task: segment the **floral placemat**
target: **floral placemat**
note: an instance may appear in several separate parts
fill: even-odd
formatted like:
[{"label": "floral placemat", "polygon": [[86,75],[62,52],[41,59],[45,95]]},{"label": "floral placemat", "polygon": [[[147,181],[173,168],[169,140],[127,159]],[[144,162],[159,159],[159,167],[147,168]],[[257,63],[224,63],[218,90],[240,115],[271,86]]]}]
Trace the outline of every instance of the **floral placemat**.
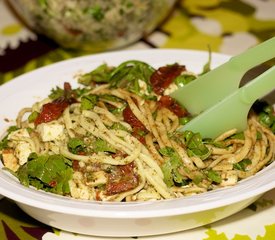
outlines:
[{"label": "floral placemat", "polygon": [[86,236],[67,232],[52,228],[36,221],[27,215],[18,207],[12,202],[6,199],[2,199],[0,202],[0,217],[1,221],[0,230],[0,239],[15,240],[101,240],[105,239],[114,240],[187,240],[275,240],[275,190],[273,190],[268,192],[262,197],[250,206],[236,214],[212,224],[194,229],[172,234],[147,237],[137,237],[133,236],[128,238],[113,238]]},{"label": "floral placemat", "polygon": [[[125,49],[168,48],[195,49],[206,50],[210,47],[212,51],[233,55],[237,54],[275,35],[275,0],[270,0],[180,0],[177,4],[170,17],[150,35],[131,45],[124,48]],[[24,26],[15,15],[5,0],[0,0],[0,85],[21,74],[58,61],[93,53],[68,50],[61,48],[55,43],[44,37],[36,34]],[[272,190],[246,209],[230,217],[210,225],[179,233],[150,237],[130,237],[125,239],[154,240],[158,239],[163,240],[173,239],[186,240],[249,240],[255,239],[260,240],[275,240],[275,190]],[[33,240],[37,239],[50,240],[101,240],[106,238],[79,235],[52,228],[36,221],[23,212],[11,201],[5,198],[0,201],[0,240]]]}]

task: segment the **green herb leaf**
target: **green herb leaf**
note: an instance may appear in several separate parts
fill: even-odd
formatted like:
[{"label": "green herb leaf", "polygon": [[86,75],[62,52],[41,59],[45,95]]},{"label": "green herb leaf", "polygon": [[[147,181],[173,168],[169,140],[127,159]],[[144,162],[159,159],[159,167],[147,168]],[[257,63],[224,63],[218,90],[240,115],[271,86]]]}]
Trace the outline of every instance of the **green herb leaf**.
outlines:
[{"label": "green herb leaf", "polygon": [[169,157],[169,159],[165,161],[161,168],[164,175],[164,181],[168,187],[171,187],[176,184],[181,185],[185,185],[186,183],[184,177],[179,173],[178,169],[183,166],[183,164],[179,155],[173,148],[169,147],[164,147],[166,148],[162,148],[158,151],[164,156]]},{"label": "green herb leaf", "polygon": [[89,91],[90,91],[90,88],[86,87],[82,88],[77,88],[72,91],[75,93],[76,97],[80,97]]},{"label": "green herb leaf", "polygon": [[254,111],[258,114],[258,119],[261,124],[266,127],[270,128],[273,133],[275,133],[275,117],[274,113],[273,106],[269,105],[266,101],[261,101],[259,100],[255,102],[252,107]]},{"label": "green herb leaf", "polygon": [[69,139],[67,146],[70,152],[71,152],[75,154],[79,154],[79,152],[84,152],[85,150],[85,146],[84,142],[80,139],[76,138],[73,138]]},{"label": "green herb leaf", "polygon": [[108,94],[102,94],[98,96],[100,97],[98,98],[105,100],[107,100],[113,102],[118,102],[127,104],[126,103],[123,99],[122,99],[116,96]]},{"label": "green herb leaf", "polygon": [[88,95],[84,95],[81,99],[81,109],[84,110],[88,110],[93,109],[96,104],[98,101],[98,96],[96,95],[90,94]]},{"label": "green herb leaf", "polygon": [[192,120],[192,117],[186,116],[187,117],[183,117],[179,119],[179,121],[180,125],[184,125],[188,123],[188,122]]},{"label": "green herb leaf", "polygon": [[196,79],[196,76],[195,75],[187,74],[181,74],[183,75],[178,75],[180,76],[176,77],[174,81],[175,83],[178,87],[182,87],[187,84],[191,82]]},{"label": "green herb leaf", "polygon": [[183,134],[184,140],[185,138],[185,143],[187,147],[187,152],[190,157],[192,156],[196,156],[202,158],[200,159],[204,160],[209,157],[211,153],[209,149],[204,145],[206,144],[203,143],[201,135],[198,133],[194,133],[190,131],[185,131]]},{"label": "green herb leaf", "polygon": [[6,149],[8,148],[8,144],[9,140],[8,139],[8,135],[12,132],[18,130],[18,127],[16,126],[11,126],[7,129],[7,133],[6,135],[0,142],[0,150]]},{"label": "green herb leaf", "polygon": [[198,185],[201,183],[204,178],[204,175],[202,174],[196,174],[193,179],[192,179],[195,184]]},{"label": "green herb leaf", "polygon": [[245,171],[247,166],[251,164],[253,162],[249,159],[243,159],[243,160],[237,163],[233,164],[233,168],[238,170]]},{"label": "green herb leaf", "polygon": [[53,99],[54,100],[60,98],[64,96],[64,91],[65,93],[64,89],[61,88],[57,86],[54,90],[54,87],[52,90],[51,88],[51,93],[49,94],[49,98]]},{"label": "green herb leaf", "polygon": [[211,69],[212,54],[210,46],[208,46],[208,59],[207,63],[203,66],[203,70],[201,74],[199,75],[202,75],[210,71]]},{"label": "green herb leaf", "polygon": [[112,129],[117,130],[121,130],[129,132],[129,131],[125,126],[118,122],[117,122],[113,123],[113,125],[109,128]]},{"label": "green herb leaf", "polygon": [[32,154],[29,159],[27,163],[26,163],[18,169],[17,174],[18,178],[23,185],[27,186],[31,185],[41,189],[62,195],[69,193],[70,190],[68,182],[72,177],[72,170],[71,166],[67,164],[68,160],[61,155],[43,155],[37,156],[36,154]]},{"label": "green herb leaf", "polygon": [[35,111],[31,113],[28,117],[28,119],[29,123],[30,123],[34,122],[39,115],[39,112]]},{"label": "green herb leaf", "polygon": [[104,12],[100,6],[93,6],[95,7],[91,7],[87,8],[85,12],[91,15],[95,20],[99,22],[100,21],[104,18]]},{"label": "green herb leaf", "polygon": [[106,108],[107,106],[108,110],[114,114],[121,113],[126,106],[127,104],[127,102],[120,98],[113,95],[107,94],[101,94],[103,95],[99,95],[99,99],[104,101],[120,103],[120,107],[115,107],[117,106],[107,103],[106,104]]},{"label": "green herb leaf", "polygon": [[208,170],[207,170],[206,174],[208,178],[212,181],[216,183],[221,183],[222,180],[220,174],[218,172],[211,169],[210,169]]},{"label": "green herb leaf", "polygon": [[257,131],[256,135],[256,139],[259,140],[263,139],[262,138],[262,133],[258,131]]},{"label": "green herb leaf", "polygon": [[233,139],[237,139],[244,140],[245,138],[244,133],[242,132],[238,133],[237,133],[231,136],[230,138]]},{"label": "green herb leaf", "polygon": [[113,70],[113,68],[108,66],[107,64],[102,64],[94,70],[88,73],[84,74],[78,78],[78,82],[83,85],[87,86],[94,82],[95,83],[108,83],[110,80],[110,75]]},{"label": "green herb leaf", "polygon": [[102,139],[98,138],[98,140],[97,138],[93,144],[93,151],[96,152],[109,152],[114,153],[116,152],[115,148],[114,148],[107,143],[108,142]]},{"label": "green herb leaf", "polygon": [[117,67],[111,74],[110,81],[111,87],[120,88],[126,88],[127,90],[132,92],[143,97],[144,93],[142,93],[139,81],[143,81],[145,84],[147,93],[151,93],[152,91],[152,87],[150,83],[150,78],[153,73],[155,69],[146,63],[141,61],[131,60],[133,61],[128,61],[124,62]]},{"label": "green herb leaf", "polygon": [[259,117],[259,122],[263,125],[267,127],[271,127],[275,120],[275,117],[271,114],[265,112],[261,112],[258,117]]}]

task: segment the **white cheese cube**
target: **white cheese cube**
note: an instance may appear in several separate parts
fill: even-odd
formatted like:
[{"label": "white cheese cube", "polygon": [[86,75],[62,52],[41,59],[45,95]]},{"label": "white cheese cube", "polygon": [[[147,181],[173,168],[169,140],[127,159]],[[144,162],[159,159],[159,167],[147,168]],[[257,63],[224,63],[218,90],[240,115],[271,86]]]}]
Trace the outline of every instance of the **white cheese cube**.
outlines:
[{"label": "white cheese cube", "polygon": [[63,134],[64,130],[64,126],[58,123],[54,122],[50,123],[44,123],[40,124],[37,126],[37,130],[40,135],[43,142],[53,141],[56,140],[60,139]]},{"label": "white cheese cube", "polygon": [[28,156],[29,158],[30,153],[32,153],[32,151],[30,143],[22,141],[19,141],[15,148],[15,155],[19,160],[19,164],[22,165],[27,162]]}]

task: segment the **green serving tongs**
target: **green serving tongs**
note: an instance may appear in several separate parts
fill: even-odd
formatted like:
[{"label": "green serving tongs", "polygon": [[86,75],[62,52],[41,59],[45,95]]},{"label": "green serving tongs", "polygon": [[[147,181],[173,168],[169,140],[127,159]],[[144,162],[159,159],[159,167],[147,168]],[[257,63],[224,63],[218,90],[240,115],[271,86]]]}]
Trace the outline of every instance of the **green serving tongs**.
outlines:
[{"label": "green serving tongs", "polygon": [[174,98],[188,110],[192,115],[196,116],[181,129],[184,130],[190,130],[194,132],[199,132],[204,137],[214,138],[226,131],[235,128],[239,131],[243,131],[247,125],[247,115],[253,103],[258,99],[275,89],[275,66],[274,66],[241,88],[239,86],[242,76],[250,69],[266,61],[275,57],[275,37],[274,37],[238,55],[233,57],[226,63],[199,77],[194,81],[178,89],[169,95]]}]

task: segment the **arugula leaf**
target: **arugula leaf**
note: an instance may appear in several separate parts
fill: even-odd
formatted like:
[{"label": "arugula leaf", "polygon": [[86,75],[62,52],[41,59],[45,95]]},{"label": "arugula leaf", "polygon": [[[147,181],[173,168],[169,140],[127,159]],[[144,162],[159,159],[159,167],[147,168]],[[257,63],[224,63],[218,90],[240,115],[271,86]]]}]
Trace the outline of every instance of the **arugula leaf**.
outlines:
[{"label": "arugula leaf", "polygon": [[39,115],[39,112],[35,111],[31,113],[28,117],[28,119],[29,123],[34,122]]},{"label": "arugula leaf", "polygon": [[184,125],[188,123],[188,122],[192,120],[192,117],[188,116],[180,118],[179,117],[179,121],[180,125]]},{"label": "arugula leaf", "polygon": [[141,92],[141,88],[138,81],[142,81],[146,84],[146,88],[149,94],[150,93],[152,92],[152,87],[150,83],[150,78],[153,73],[155,69],[149,65],[147,63],[135,60],[131,60],[121,63],[111,74],[110,79],[110,83],[111,87],[118,88],[126,88],[127,90],[132,92],[138,95],[143,96]]},{"label": "arugula leaf", "polygon": [[127,105],[127,102],[120,98],[116,96],[108,94],[101,94],[103,95],[99,95],[99,99],[102,99],[106,101],[112,102],[116,102],[121,103],[121,107],[115,107],[114,105],[106,103],[106,108],[107,106],[108,110],[114,114],[119,113],[121,113]]},{"label": "arugula leaf", "polygon": [[215,141],[214,139],[210,138],[204,138],[203,141],[204,144],[206,144],[214,146],[220,148],[225,148],[227,147],[224,141]]},{"label": "arugula leaf", "polygon": [[93,109],[96,104],[98,101],[98,96],[93,94],[88,94],[90,95],[84,95],[81,99],[81,109],[84,110],[88,110]]},{"label": "arugula leaf", "polygon": [[257,140],[261,140],[262,138],[262,133],[258,131],[256,133],[256,138]]},{"label": "arugula leaf", "polygon": [[197,185],[199,185],[205,177],[202,173],[200,175],[199,173],[195,175],[192,180],[193,180],[193,182]]},{"label": "arugula leaf", "polygon": [[263,125],[269,128],[273,131],[274,134],[275,132],[275,115],[274,117],[273,113],[263,112],[261,112],[258,117],[259,118],[259,122]]},{"label": "arugula leaf", "polygon": [[54,90],[54,87],[52,90],[51,88],[51,93],[49,94],[49,98],[53,99],[54,100],[60,98],[64,96],[64,89],[61,88],[57,86]]},{"label": "arugula leaf", "polygon": [[[111,67],[106,64],[102,64],[94,70],[88,73],[84,74],[78,78],[78,82],[82,84],[87,86],[93,83],[110,83],[110,86],[114,88],[126,88],[127,90],[137,94],[145,98],[154,99],[157,97],[153,94],[149,94],[152,92],[152,87],[150,83],[150,78],[153,73],[156,70],[148,64],[144,62],[136,60],[129,60],[131,61],[126,61],[122,63],[116,67]],[[139,81],[143,82],[146,89],[145,91],[142,91]]]},{"label": "arugula leaf", "polygon": [[253,162],[249,159],[243,159],[243,160],[237,163],[233,164],[233,168],[238,170],[245,171],[247,166],[251,164]]},{"label": "arugula leaf", "polygon": [[101,65],[92,71],[88,73],[84,74],[78,78],[78,82],[83,85],[87,86],[94,82],[95,83],[108,83],[110,80],[110,74],[112,73],[113,69],[113,67],[109,67],[107,64],[103,64]]},{"label": "arugula leaf", "polygon": [[113,123],[113,125],[109,128],[112,129],[117,130],[121,130],[129,132],[129,131],[125,126],[118,122],[117,122]]},{"label": "arugula leaf", "polygon": [[23,185],[27,186],[31,185],[39,189],[41,189],[62,195],[66,194],[70,192],[68,181],[72,178],[73,171],[70,164],[67,164],[69,160],[65,159],[62,155],[42,155],[38,156],[37,154],[31,154],[29,159],[27,163],[26,163],[18,169],[17,174],[19,180]]},{"label": "arugula leaf", "polygon": [[245,139],[244,132],[239,132],[241,133],[237,133],[235,134],[230,137],[231,139],[235,139],[244,140]]},{"label": "arugula leaf", "polygon": [[84,142],[80,139],[76,138],[73,138],[69,139],[69,140],[67,144],[67,148],[68,146],[69,151],[75,154],[79,154],[79,152],[84,152],[85,150],[85,146]]},{"label": "arugula leaf", "polygon": [[219,173],[218,172],[213,170],[214,169],[210,169],[206,171],[206,174],[208,178],[212,181],[216,183],[221,183],[222,179]]},{"label": "arugula leaf", "polygon": [[189,74],[183,74],[181,75],[180,75],[177,77],[176,78],[174,81],[175,83],[178,87],[182,87],[196,79],[196,76]]},{"label": "arugula leaf", "polygon": [[208,46],[208,60],[204,66],[203,65],[203,70],[201,74],[199,75],[202,75],[210,71],[211,69],[212,54],[210,46]]},{"label": "arugula leaf", "polygon": [[183,164],[179,155],[173,148],[169,147],[164,147],[166,148],[162,148],[158,151],[164,156],[169,157],[169,159],[165,161],[161,167],[162,171],[164,175],[164,181],[168,187],[171,187],[176,184],[175,183],[179,185],[184,185],[187,183],[186,182],[183,176],[178,172],[179,167],[183,166]]},{"label": "arugula leaf", "polygon": [[2,150],[8,148],[8,140],[9,142],[8,138],[9,134],[14,131],[18,130],[18,127],[16,126],[10,126],[7,130],[7,134],[5,136],[0,142],[0,150]]},{"label": "arugula leaf", "polygon": [[273,133],[275,133],[275,116],[273,106],[269,105],[266,101],[258,100],[253,104],[252,108],[258,115],[259,122],[264,126],[270,128]]},{"label": "arugula leaf", "polygon": [[100,22],[104,17],[104,11],[100,6],[96,5],[95,6],[87,8],[85,11],[85,13],[87,13],[93,17],[96,21]]},{"label": "arugula leaf", "polygon": [[93,144],[93,148],[94,152],[109,152],[114,153],[116,152],[115,148],[114,148],[107,143],[108,142],[102,139],[98,138],[98,140],[97,138]]},{"label": "arugula leaf", "polygon": [[194,133],[190,131],[185,131],[183,134],[184,139],[187,147],[187,152],[190,157],[192,156],[196,156],[202,158],[200,159],[204,160],[210,156],[211,152],[205,145],[202,140],[200,133]]},{"label": "arugula leaf", "polygon": [[80,97],[89,91],[90,91],[90,88],[86,87],[82,88],[77,88],[73,89],[73,91],[77,98]]},{"label": "arugula leaf", "polygon": [[116,96],[109,94],[102,94],[98,96],[100,97],[98,98],[114,102],[126,103],[125,104],[127,103],[122,99]]}]

